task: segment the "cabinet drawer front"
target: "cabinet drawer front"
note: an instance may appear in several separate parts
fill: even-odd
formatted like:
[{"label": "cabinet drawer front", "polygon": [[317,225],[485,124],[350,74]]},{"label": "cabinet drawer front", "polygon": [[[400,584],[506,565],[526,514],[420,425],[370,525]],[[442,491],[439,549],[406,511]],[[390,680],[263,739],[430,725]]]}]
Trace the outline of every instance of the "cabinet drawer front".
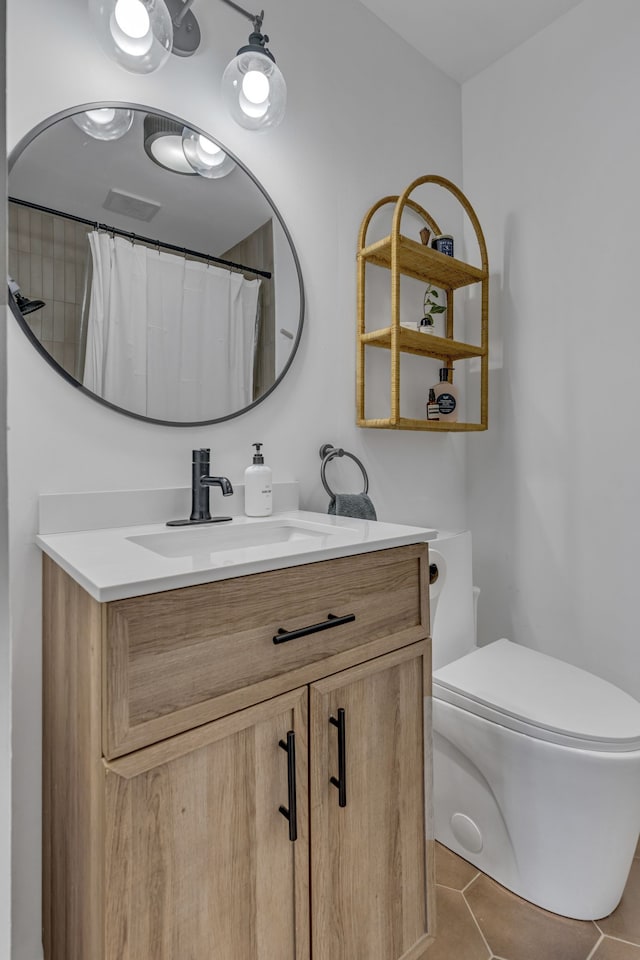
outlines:
[{"label": "cabinet drawer front", "polygon": [[[427,546],[419,544],[281,570],[110,603],[107,610],[105,689],[105,756],[114,757],[239,709],[401,645],[419,640],[428,634]],[[275,644],[280,631],[304,634]],[[355,619],[333,625],[329,618],[355,615]],[[305,627],[326,626],[305,634]]]}]

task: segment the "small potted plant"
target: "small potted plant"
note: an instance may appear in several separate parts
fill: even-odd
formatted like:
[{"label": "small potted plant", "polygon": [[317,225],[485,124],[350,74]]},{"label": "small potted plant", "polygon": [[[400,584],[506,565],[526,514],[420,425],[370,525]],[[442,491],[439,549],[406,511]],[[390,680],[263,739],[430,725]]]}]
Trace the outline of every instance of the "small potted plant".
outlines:
[{"label": "small potted plant", "polygon": [[428,284],[424,296],[423,309],[424,313],[423,317],[418,323],[418,331],[425,333],[434,333],[435,316],[441,314],[445,313],[447,308],[437,302],[440,297],[441,291],[434,287],[433,284]]}]

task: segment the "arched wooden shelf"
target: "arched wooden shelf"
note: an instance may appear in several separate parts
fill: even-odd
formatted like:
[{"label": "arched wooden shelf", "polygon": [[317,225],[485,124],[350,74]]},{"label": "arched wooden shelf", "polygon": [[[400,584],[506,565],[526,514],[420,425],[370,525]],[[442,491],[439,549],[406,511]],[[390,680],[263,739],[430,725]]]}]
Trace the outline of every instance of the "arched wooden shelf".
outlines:
[{"label": "arched wooden shelf", "polygon": [[[363,427],[450,432],[487,430],[488,425],[488,293],[489,271],[485,240],[476,214],[468,200],[455,184],[439,175],[425,175],[413,181],[400,196],[386,196],[372,206],[362,221],[358,243],[357,418],[357,424]],[[400,357],[402,353],[434,358],[450,368],[455,361],[476,358],[480,359],[480,422],[441,422],[402,417],[400,410]],[[427,183],[442,187],[454,195],[465,211],[474,229],[480,252],[481,268],[475,267],[457,259],[445,255],[400,233],[403,210],[408,207],[418,214],[436,235],[441,232],[434,218],[410,196],[416,188]],[[447,296],[446,335],[441,337],[412,330],[400,325],[400,279],[404,275],[431,284],[445,291]],[[365,415],[365,348],[370,346],[389,350],[391,367],[390,413],[389,418],[367,419]],[[366,331],[365,281],[367,264],[389,269],[391,277],[391,324],[371,331]],[[455,290],[473,284],[481,284],[481,345],[464,343],[454,338],[453,294]],[[395,204],[390,235],[367,245],[367,231],[375,213],[387,204]]]}]

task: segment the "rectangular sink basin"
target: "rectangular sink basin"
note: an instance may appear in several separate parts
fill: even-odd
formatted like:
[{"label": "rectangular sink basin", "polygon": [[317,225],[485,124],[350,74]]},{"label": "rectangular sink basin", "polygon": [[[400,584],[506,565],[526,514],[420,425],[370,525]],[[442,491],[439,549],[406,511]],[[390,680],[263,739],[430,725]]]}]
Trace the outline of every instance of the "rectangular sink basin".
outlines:
[{"label": "rectangular sink basin", "polygon": [[290,518],[279,518],[273,521],[238,523],[204,525],[158,533],[129,537],[128,541],[164,557],[196,557],[211,556],[233,550],[243,550],[281,544],[302,547],[306,541],[308,548],[320,547],[323,537],[339,542],[352,534],[351,530],[318,523],[313,523]]}]

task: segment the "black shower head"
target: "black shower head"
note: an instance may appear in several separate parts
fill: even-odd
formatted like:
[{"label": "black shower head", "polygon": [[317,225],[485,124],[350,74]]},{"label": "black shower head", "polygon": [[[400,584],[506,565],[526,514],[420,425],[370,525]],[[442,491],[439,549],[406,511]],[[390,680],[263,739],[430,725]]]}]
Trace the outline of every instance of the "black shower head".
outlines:
[{"label": "black shower head", "polygon": [[42,308],[46,305],[44,301],[40,300],[32,300],[24,296],[20,293],[16,291],[15,296],[16,302],[23,316],[27,315]]}]

